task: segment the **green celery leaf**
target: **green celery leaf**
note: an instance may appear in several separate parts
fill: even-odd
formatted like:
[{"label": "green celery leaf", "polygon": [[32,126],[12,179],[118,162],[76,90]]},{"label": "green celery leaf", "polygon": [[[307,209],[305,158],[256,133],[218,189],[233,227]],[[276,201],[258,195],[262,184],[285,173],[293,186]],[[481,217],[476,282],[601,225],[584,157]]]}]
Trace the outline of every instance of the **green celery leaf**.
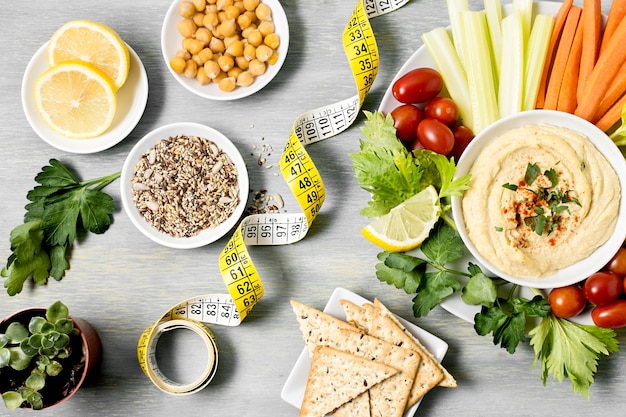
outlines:
[{"label": "green celery leaf", "polygon": [[403,289],[408,294],[412,294],[416,292],[420,285],[425,268],[424,264],[422,268],[416,268],[415,270],[405,271],[387,266],[385,263],[378,263],[376,266],[376,277],[381,281],[394,286],[399,289]]},{"label": "green celery leaf", "polygon": [[50,266],[50,260],[48,254],[44,251],[39,251],[33,258],[28,261],[23,263],[16,259],[7,268],[3,269],[3,276],[7,277],[4,286],[6,288],[9,295],[14,295],[22,291],[24,282],[32,275],[36,282],[36,283],[40,284],[44,275],[47,279]]},{"label": "green celery leaf", "polygon": [[44,211],[43,218],[47,226],[47,242],[50,246],[72,244],[76,238],[77,232],[76,228],[78,219],[82,195],[84,194],[84,189],[71,189],[70,191],[51,197],[48,201]]},{"label": "green celery leaf", "polygon": [[83,227],[92,233],[99,234],[103,233],[107,230],[111,223],[111,216],[115,209],[115,205],[111,196],[101,191],[92,189],[86,189],[80,202],[80,215]]},{"label": "green celery leaf", "polygon": [[80,185],[78,179],[70,172],[68,168],[56,159],[52,159],[49,161],[50,165],[42,168],[41,172],[36,175],[35,181],[45,187],[53,187],[58,189]]},{"label": "green celery leaf", "polygon": [[41,249],[42,243],[44,239],[44,232],[43,227],[44,223],[40,220],[20,224],[10,232],[10,239],[11,247],[17,259],[23,262],[29,262]]},{"label": "green celery leaf", "polygon": [[403,271],[408,272],[412,271],[421,265],[427,263],[427,260],[413,256],[404,253],[394,252],[385,251],[378,254],[377,257],[380,261],[385,263],[388,267],[402,270]]},{"label": "green celery leaf", "polygon": [[66,271],[69,269],[70,265],[66,257],[66,246],[59,245],[51,246],[49,253],[51,264],[51,268],[49,272],[51,277],[58,281],[64,277]]},{"label": "green celery leaf", "polygon": [[462,299],[466,304],[473,305],[483,305],[487,307],[492,307],[497,297],[497,286],[495,281],[485,275],[485,274],[481,272],[473,275],[465,286],[462,291]]}]

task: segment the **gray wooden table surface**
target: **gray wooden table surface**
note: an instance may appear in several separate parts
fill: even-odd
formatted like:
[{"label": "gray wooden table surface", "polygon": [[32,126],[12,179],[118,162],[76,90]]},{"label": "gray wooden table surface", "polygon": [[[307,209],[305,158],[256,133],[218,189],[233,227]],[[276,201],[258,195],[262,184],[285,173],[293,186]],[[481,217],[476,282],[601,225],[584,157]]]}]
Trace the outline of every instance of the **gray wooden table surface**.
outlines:
[{"label": "gray wooden table surface", "polygon": [[[40,414],[44,416],[167,416],[178,415],[253,416],[297,416],[298,410],[281,399],[281,390],[304,345],[288,301],[291,297],[322,309],[335,288],[340,285],[369,299],[379,297],[390,309],[446,341],[450,346],[443,363],[458,380],[458,389],[437,388],[425,397],[416,416],[457,416],[621,415],[626,393],[626,355],[622,352],[601,361],[588,401],[573,393],[569,382],[541,384],[539,369],[531,367],[534,355],[528,345],[521,346],[513,356],[492,344],[491,338],[476,335],[471,325],[438,307],[427,318],[413,319],[410,296],[375,279],[376,248],[361,237],[360,230],[368,221],[358,214],[370,197],[357,186],[348,154],[357,150],[362,114],[352,127],[337,137],[306,147],[326,183],[327,200],[305,240],[289,246],[256,246],[249,250],[265,285],[266,295],[239,328],[213,327],[221,347],[218,375],[207,389],[190,396],[176,397],[160,392],[143,374],[136,359],[136,344],[141,332],[170,307],[192,296],[224,291],[216,260],[227,238],[206,247],[189,250],[169,249],[153,243],[135,229],[122,209],[118,181],[106,189],[115,199],[114,223],[106,234],[82,238],[71,254],[71,269],[63,280],[44,287],[28,287],[14,298],[0,290],[0,317],[20,308],[63,300],[73,314],[89,320],[99,332],[105,348],[100,374],[68,403]],[[357,92],[341,46],[341,34],[357,0],[282,1],[291,29],[291,43],[285,65],[273,82],[252,97],[230,102],[210,101],[193,95],[179,85],[168,72],[160,50],[161,25],[170,0],[137,1],[51,0],[26,3],[3,1],[0,16],[0,212],[0,256],[9,256],[8,232],[23,220],[26,192],[35,185],[32,177],[53,157],[68,164],[85,179],[119,171],[128,152],[143,135],[164,124],[186,121],[208,124],[231,138],[247,161],[252,191],[263,189],[285,196],[287,212],[299,210],[275,167],[294,120],[303,112],[353,96]],[[149,99],[142,119],[126,139],[110,149],[95,154],[79,155],[56,150],[39,138],[27,122],[21,106],[20,90],[25,67],[36,50],[67,20],[88,18],[112,26],[141,58],[149,78]],[[444,0],[412,0],[399,11],[371,20],[380,51],[380,71],[363,109],[375,110],[395,73],[420,45],[422,32],[449,24]],[[174,375],[186,378],[199,357],[197,339],[183,332],[164,341],[161,363]],[[275,149],[267,159],[275,168],[258,167],[256,152],[263,144]],[[482,9],[482,0],[471,0],[471,9]],[[618,333],[621,343],[626,342],[626,332]],[[611,2],[603,1],[603,9],[606,14]]]}]

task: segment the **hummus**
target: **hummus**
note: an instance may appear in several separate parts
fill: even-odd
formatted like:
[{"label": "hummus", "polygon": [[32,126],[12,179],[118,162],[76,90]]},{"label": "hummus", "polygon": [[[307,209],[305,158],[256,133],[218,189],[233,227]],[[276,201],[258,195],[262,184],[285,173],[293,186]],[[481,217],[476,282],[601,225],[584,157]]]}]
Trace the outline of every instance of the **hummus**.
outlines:
[{"label": "hummus", "polygon": [[514,276],[538,278],[550,275],[583,259],[608,240],[616,225],[621,195],[620,183],[616,173],[608,161],[584,135],[569,129],[545,124],[524,126],[510,130],[485,147],[478,156],[471,169],[471,183],[462,200],[462,211],[469,239],[479,253],[489,262],[506,274]]}]

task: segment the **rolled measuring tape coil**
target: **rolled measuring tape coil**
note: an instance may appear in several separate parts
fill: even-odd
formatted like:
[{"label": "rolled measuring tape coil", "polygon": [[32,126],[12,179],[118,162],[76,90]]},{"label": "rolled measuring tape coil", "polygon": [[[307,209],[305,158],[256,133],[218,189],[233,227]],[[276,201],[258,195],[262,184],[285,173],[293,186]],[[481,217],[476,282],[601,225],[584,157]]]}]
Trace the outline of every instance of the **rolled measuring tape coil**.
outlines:
[{"label": "rolled measuring tape coil", "polygon": [[[139,364],[146,375],[158,388],[167,393],[181,395],[194,393],[208,385],[217,371],[219,351],[216,340],[208,325],[238,326],[264,294],[263,284],[248,252],[247,246],[264,245],[281,245],[294,243],[304,238],[320,210],[325,198],[325,191],[321,175],[303,146],[335,136],[349,128],[354,122],[377,75],[379,63],[378,49],[369,19],[394,11],[410,0],[359,0],[343,32],[342,41],[357,88],[357,94],[347,99],[309,111],[299,116],[294,123],[279,164],[282,175],[301,208],[303,213],[254,214],[243,219],[219,255],[219,267],[228,294],[210,295],[194,297],[172,308],[142,333],[137,348]],[[201,376],[191,383],[183,384],[173,381],[161,372],[156,361],[156,346],[159,338],[164,332],[181,328],[189,329],[200,335],[207,349],[208,363]]]}]

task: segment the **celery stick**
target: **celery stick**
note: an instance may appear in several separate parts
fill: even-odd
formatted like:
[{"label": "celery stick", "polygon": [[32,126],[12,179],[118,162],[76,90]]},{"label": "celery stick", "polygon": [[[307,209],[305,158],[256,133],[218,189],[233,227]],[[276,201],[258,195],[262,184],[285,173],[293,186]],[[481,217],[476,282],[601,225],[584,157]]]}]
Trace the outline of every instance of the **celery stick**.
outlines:
[{"label": "celery stick", "polygon": [[427,50],[430,56],[433,60],[444,81],[445,86],[450,96],[455,102],[459,110],[461,121],[464,125],[474,131],[472,108],[470,100],[469,90],[467,78],[465,71],[447,30],[440,27],[427,32],[422,35],[422,39]]},{"label": "celery stick", "polygon": [[488,29],[484,11],[467,11],[461,13],[462,45],[467,57],[472,57],[464,62],[469,89],[474,121],[474,133],[477,134],[499,118],[497,99],[493,71],[493,65],[491,61]]},{"label": "celery stick", "polygon": [[452,35],[452,39],[453,43],[461,62],[464,62],[464,53],[462,47],[461,40],[461,36],[460,13],[469,10],[468,0],[446,0],[447,4],[449,18]]},{"label": "celery stick", "polygon": [[529,36],[532,24],[533,8],[533,0],[512,0],[512,11],[517,12],[521,14],[522,20],[524,39],[527,40]]},{"label": "celery stick", "polygon": [[497,79],[499,79],[501,64],[501,49],[502,41],[501,36],[502,6],[500,0],[484,0],[484,7],[486,15],[490,36],[492,48],[491,48],[495,65],[495,72],[497,75]]},{"label": "celery stick", "polygon": [[523,100],[525,60],[524,62],[525,45],[523,31],[523,26],[521,13],[513,11],[509,16],[505,17],[502,21],[502,64],[498,92],[498,102],[500,117],[504,117],[521,111]]},{"label": "celery stick", "polygon": [[547,57],[547,52],[554,23],[554,19],[551,15],[536,15],[527,45],[527,50],[525,66],[525,83],[522,110],[530,110],[535,109],[537,97],[540,81]]}]

